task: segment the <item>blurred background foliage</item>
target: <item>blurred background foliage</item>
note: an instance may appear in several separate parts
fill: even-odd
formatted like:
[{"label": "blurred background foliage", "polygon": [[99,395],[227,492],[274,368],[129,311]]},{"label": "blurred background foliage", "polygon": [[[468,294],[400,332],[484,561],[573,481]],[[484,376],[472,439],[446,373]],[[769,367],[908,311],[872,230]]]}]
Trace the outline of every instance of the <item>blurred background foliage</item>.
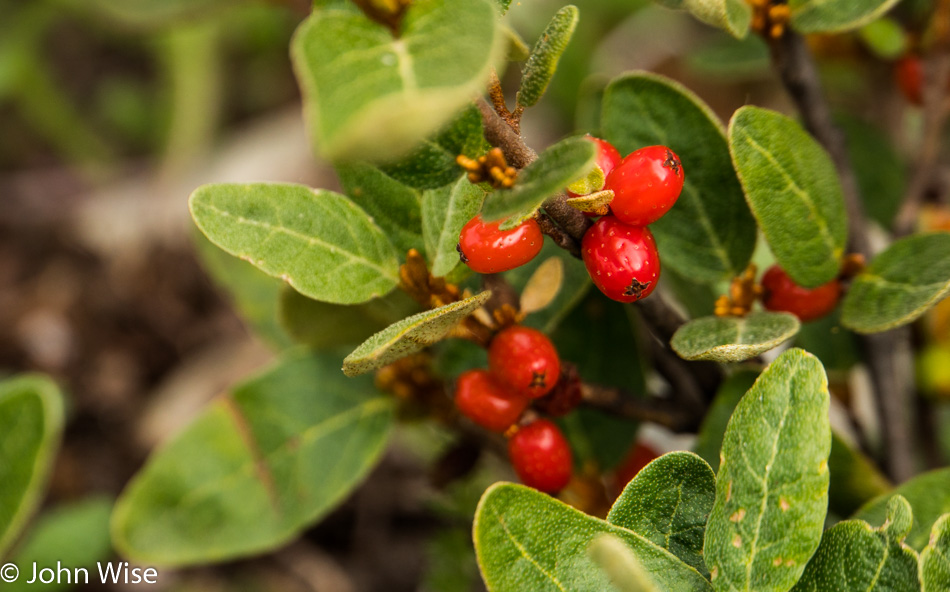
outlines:
[{"label": "blurred background foliage", "polygon": [[[302,182],[331,189],[340,186],[329,167],[311,157],[300,117],[299,93],[287,53],[292,34],[311,8],[308,0],[0,0],[0,375],[32,370],[51,374],[68,393],[68,425],[49,494],[32,535],[21,542],[14,557],[57,557],[59,552],[108,557],[107,545],[77,550],[75,542],[49,535],[79,524],[97,543],[104,538],[107,500],[114,498],[157,443],[186,423],[206,401],[291,342],[273,314],[281,291],[248,266],[193,238],[186,197],[201,182],[264,180]],[[162,574],[162,590],[477,590],[481,585],[470,544],[470,522],[480,493],[511,470],[439,428],[408,423],[401,427],[397,445],[356,494],[297,543],[274,554],[229,565]],[[524,135],[538,149],[574,131],[598,132],[600,95],[609,79],[628,69],[648,69],[681,81],[710,104],[725,121],[737,107],[749,103],[792,111],[770,67],[767,47],[754,35],[742,42],[647,0],[577,0],[581,21],[545,99],[524,118]],[[881,225],[889,225],[902,194],[909,157],[922,131],[920,113],[904,103],[893,82],[893,62],[915,45],[929,1],[905,0],[889,16],[852,34],[808,38],[821,63],[824,84],[841,117],[870,215]],[[585,378],[642,392],[652,380],[649,344],[639,343],[635,324],[622,307],[580,293],[580,304],[564,318],[553,337],[565,358],[577,363]],[[929,317],[920,364],[924,429],[935,433],[927,464],[943,465],[950,452],[950,414],[943,403],[950,395],[950,310],[945,302]],[[566,428],[582,462],[608,471],[618,466],[638,439],[637,426],[587,410],[572,415]],[[796,340],[828,366],[836,396],[852,396],[847,372],[859,360],[854,344],[833,318],[806,325]],[[551,0],[514,1],[505,23],[530,46],[560,4]],[[436,365],[447,377],[484,362],[482,349],[449,342],[436,351]],[[715,295],[668,273],[663,282],[687,310],[708,313]],[[682,441],[647,431],[638,436],[659,452],[683,446]],[[600,352],[620,345],[629,364],[608,368]],[[927,223],[936,228],[950,228],[950,214],[937,210]],[[478,470],[461,482],[451,475],[478,462]],[[502,81],[515,89],[519,67],[512,67]],[[754,257],[761,269],[772,260],[766,249]],[[586,500],[587,510],[596,513],[608,500]]]}]

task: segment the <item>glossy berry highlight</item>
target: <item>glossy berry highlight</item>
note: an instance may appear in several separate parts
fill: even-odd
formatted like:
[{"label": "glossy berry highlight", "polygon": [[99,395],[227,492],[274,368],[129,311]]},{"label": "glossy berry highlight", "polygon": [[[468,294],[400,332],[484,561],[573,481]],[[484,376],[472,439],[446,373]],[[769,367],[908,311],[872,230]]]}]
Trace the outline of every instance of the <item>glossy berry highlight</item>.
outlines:
[{"label": "glossy berry highlight", "polygon": [[501,331],[492,339],[488,351],[489,370],[498,381],[508,386],[521,396],[528,398],[537,398],[545,395],[553,389],[560,378],[561,366],[559,355],[553,344],[545,334],[537,330],[519,325],[515,325]]},{"label": "glossy berry highlight", "polygon": [[604,189],[614,191],[614,198],[610,206],[613,214],[624,223],[636,226],[645,226],[654,222],[667,213],[673,206],[681,193],[685,178],[683,168],[679,158],[673,151],[664,146],[650,146],[638,150],[625,157],[617,167],[607,177]]},{"label": "glossy berry highlight", "polygon": [[540,491],[552,494],[559,492],[570,482],[572,474],[572,456],[568,442],[555,424],[547,420],[539,419],[519,429],[509,441],[508,450],[510,460],[521,482]]},{"label": "glossy berry highlight", "polygon": [[660,274],[660,261],[653,235],[648,228],[626,225],[613,216],[603,216],[585,234],[582,241],[582,257],[588,272],[594,283],[607,297],[620,302],[633,302],[649,296],[657,285]]},{"label": "glossy berry highlight", "polygon": [[476,216],[465,225],[461,231],[457,248],[463,261],[475,272],[484,274],[497,273],[514,269],[530,261],[539,253],[543,245],[543,235],[536,220],[530,219],[515,228],[503,231],[499,228],[501,221],[489,223],[484,222],[480,216]]},{"label": "glossy berry highlight", "polygon": [[[605,140],[588,135],[587,137],[595,144],[597,152],[595,163],[597,167],[601,169],[605,179],[622,160],[622,156],[614,146]],[[572,197],[577,197],[581,195],[573,192],[568,189],[567,194]],[[603,189],[603,187],[593,189],[596,191]]]},{"label": "glossy berry highlight", "polygon": [[520,396],[494,379],[488,371],[483,369],[465,371],[459,376],[456,386],[455,403],[460,412],[477,424],[489,430],[500,433],[505,431],[516,422],[528,404],[528,399]]},{"label": "glossy berry highlight", "polygon": [[763,305],[767,310],[778,312],[787,312],[795,315],[802,321],[812,321],[825,316],[833,311],[841,297],[841,289],[840,282],[836,279],[813,289],[805,288],[795,283],[777,264],[768,269],[762,277],[761,284],[764,291],[762,299]]}]

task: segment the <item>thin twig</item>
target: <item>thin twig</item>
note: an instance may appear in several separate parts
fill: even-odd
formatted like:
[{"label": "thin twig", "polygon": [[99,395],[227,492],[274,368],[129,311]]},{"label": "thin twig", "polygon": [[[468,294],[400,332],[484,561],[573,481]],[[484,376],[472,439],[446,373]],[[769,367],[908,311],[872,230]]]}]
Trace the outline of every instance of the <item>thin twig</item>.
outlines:
[{"label": "thin twig", "polygon": [[584,383],[582,387],[582,401],[586,405],[620,417],[659,424],[676,432],[682,432],[695,430],[702,416],[686,406],[679,404],[674,400],[655,397],[639,397],[618,388]]},{"label": "thin twig", "polygon": [[[786,89],[798,108],[807,129],[829,153],[838,170],[849,220],[849,249],[870,259],[872,253],[864,210],[843,134],[834,124],[830,108],[823,93],[816,66],[803,38],[791,31],[770,43],[773,62]],[[861,343],[872,381],[882,429],[883,442],[882,451],[885,469],[894,480],[900,482],[914,474],[913,444],[911,439],[913,378],[906,370],[908,362],[905,358],[910,355],[909,332],[898,329],[884,333],[862,336]]]},{"label": "thin twig", "polygon": [[575,257],[580,258],[581,254],[580,246],[577,241],[557,225],[549,215],[542,213],[536,218],[542,232],[551,238],[561,248],[569,252]]},{"label": "thin twig", "polygon": [[[920,147],[914,160],[915,168],[893,227],[895,236],[900,237],[906,236],[914,231],[921,207],[924,203],[927,195],[937,178],[940,151],[944,128],[950,115],[950,100],[947,96],[947,90],[950,85],[950,32],[944,28],[938,35],[937,42],[923,63],[924,79],[922,94],[924,100],[923,111],[923,134]],[[950,0],[943,0],[935,11],[935,18],[950,19]]]}]

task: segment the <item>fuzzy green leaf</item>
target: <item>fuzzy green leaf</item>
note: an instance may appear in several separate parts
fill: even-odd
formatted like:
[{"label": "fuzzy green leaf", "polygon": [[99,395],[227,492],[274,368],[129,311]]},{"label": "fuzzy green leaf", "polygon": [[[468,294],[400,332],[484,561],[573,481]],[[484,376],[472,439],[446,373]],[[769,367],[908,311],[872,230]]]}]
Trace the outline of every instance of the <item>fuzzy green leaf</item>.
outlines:
[{"label": "fuzzy green leaf", "polygon": [[422,236],[421,192],[405,185],[389,176],[379,169],[367,163],[351,163],[338,165],[336,170],[344,192],[347,197],[372,217],[373,222],[378,225],[401,253],[405,253],[412,249],[422,250],[424,242]]},{"label": "fuzzy green leaf", "polygon": [[650,576],[644,569],[633,553],[622,540],[608,533],[597,537],[590,546],[589,552],[593,561],[605,571],[614,587],[618,592],[661,592]]},{"label": "fuzzy green leaf", "polygon": [[793,315],[787,313],[757,312],[743,318],[710,316],[692,320],[678,329],[671,341],[671,346],[680,357],[689,360],[709,360],[723,362],[737,362],[747,360],[776,347],[796,334],[801,326],[798,319]]},{"label": "fuzzy green leaf", "polygon": [[950,469],[945,468],[921,474],[902,484],[891,492],[878,497],[862,507],[853,517],[871,524],[881,524],[885,521],[887,503],[891,496],[899,495],[907,499],[914,509],[915,521],[906,541],[909,546],[919,551],[927,545],[931,527],[941,515],[950,513]]},{"label": "fuzzy green leaf", "polygon": [[211,404],[193,423],[151,455],[144,468],[133,479],[117,502],[112,519],[113,542],[123,556],[152,565],[187,565],[219,561],[260,553],[283,545],[328,512],[358,484],[377,461],[387,441],[394,419],[392,399],[376,394],[371,378],[349,379],[341,374],[336,356],[294,352],[263,373],[243,383]]},{"label": "fuzzy green leaf", "polygon": [[725,433],[729,420],[739,402],[745,394],[753,385],[760,373],[756,370],[740,370],[726,378],[720,386],[700,428],[694,448],[695,452],[708,463],[714,471],[718,471],[720,460],[720,454]]},{"label": "fuzzy green leaf", "polygon": [[601,126],[607,139],[624,154],[649,145],[667,145],[680,157],[685,177],[684,189],[676,204],[666,215],[651,226],[665,265],[693,281],[710,283],[738,275],[748,264],[756,243],[756,228],[731,162],[721,123],[708,107],[694,94],[677,83],[653,74],[638,72],[624,75],[609,83],[604,97]]},{"label": "fuzzy green leaf", "polygon": [[579,12],[576,6],[569,5],[560,9],[545,28],[534,47],[523,69],[521,84],[516,99],[518,105],[525,107],[534,106],[544,94],[556,71],[559,60],[569,43],[579,20]]},{"label": "fuzzy green leaf", "polygon": [[488,300],[492,292],[487,291],[472,297],[406,318],[375,334],[365,341],[344,360],[343,371],[348,376],[356,376],[376,369],[419,351],[445,338],[454,327]]},{"label": "fuzzy green leaf", "polygon": [[193,218],[201,231],[220,248],[251,263],[268,274],[282,279],[306,296],[323,301],[341,304],[360,303],[388,293],[398,282],[398,262],[394,248],[383,232],[364,211],[343,196],[327,191],[289,184],[219,184],[202,186],[192,194],[189,204]]},{"label": "fuzzy green leaf", "polygon": [[395,291],[386,296],[356,305],[337,305],[310,299],[285,286],[280,296],[279,307],[280,322],[286,332],[298,343],[304,344],[315,350],[326,350],[338,347],[358,345],[374,333],[418,310],[418,305],[403,292]]},{"label": "fuzzy green leaf", "polygon": [[898,241],[874,258],[866,270],[855,278],[844,300],[842,311],[842,325],[861,333],[873,333],[880,332],[912,322],[950,294],[950,232],[938,232],[909,237]]},{"label": "fuzzy green leaf", "polygon": [[109,524],[112,507],[111,499],[92,498],[80,502],[58,507],[41,515],[18,551],[12,562],[21,568],[21,577],[17,582],[3,584],[3,592],[26,592],[37,591],[48,592],[71,589],[65,578],[58,578],[48,584],[41,584],[39,580],[31,585],[26,582],[30,578],[24,570],[36,563],[38,569],[48,568],[56,570],[59,564],[67,566],[75,584],[76,579],[72,570],[79,568],[87,569],[90,574],[96,573],[96,563],[108,560],[112,552]]},{"label": "fuzzy green leaf", "polygon": [[793,349],[782,354],[765,370],[739,404],[729,423],[724,440],[715,501],[707,526],[704,554],[715,589],[725,591],[785,592],[798,580],[807,562],[819,545],[827,507],[829,479],[827,463],[831,445],[831,433],[828,413],[830,400],[825,373],[817,359],[801,350]]},{"label": "fuzzy green leaf", "polygon": [[879,529],[874,530],[865,521],[851,520],[838,523],[826,532],[816,553],[807,566],[800,581],[791,591],[795,592],[823,592],[835,590],[858,590],[866,592],[916,592],[921,589],[917,576],[918,554],[901,544],[912,522],[911,506],[902,497],[896,496],[889,501],[887,522]]},{"label": "fuzzy green leaf", "polygon": [[744,38],[747,34],[750,26],[752,13],[750,5],[743,0],[682,0],[682,8],[687,10],[701,21],[726,31],[736,38]]},{"label": "fuzzy green leaf", "polygon": [[491,68],[502,55],[504,38],[497,21],[496,11],[488,0],[415,0],[404,15],[398,37],[384,26],[368,19],[357,10],[348,7],[317,10],[299,28],[292,43],[292,57],[305,99],[305,109],[312,139],[318,151],[330,160],[385,160],[404,155],[424,139],[443,127],[484,86]]},{"label": "fuzzy green leaf", "polygon": [[573,137],[564,140],[550,147],[539,155],[538,159],[520,171],[514,188],[492,192],[486,199],[482,215],[487,222],[506,218],[510,219],[501,225],[502,229],[514,226],[535,213],[546,199],[563,190],[569,184],[586,175],[595,166],[596,148],[594,143],[583,137]]},{"label": "fuzzy green leaf", "polygon": [[789,0],[788,4],[791,10],[791,25],[798,31],[802,33],[838,33],[856,29],[880,17],[897,4],[899,0]]},{"label": "fuzzy green leaf", "polygon": [[473,104],[462,110],[460,115],[435,136],[422,142],[407,156],[397,161],[380,166],[381,170],[400,183],[420,190],[435,189],[454,182],[463,172],[456,163],[457,156],[462,155],[474,158],[486,152],[489,146],[484,138],[481,113]]},{"label": "fuzzy green leaf", "polygon": [[23,375],[0,381],[0,483],[0,558],[9,549],[45,494],[45,487],[61,437],[63,428],[63,398],[56,384],[42,375]]},{"label": "fuzzy green leaf", "polygon": [[609,512],[607,519],[609,523],[633,531],[672,553],[708,578],[708,573],[702,557],[705,526],[715,498],[716,476],[704,460],[691,452],[673,452],[664,455],[644,467],[628,484]]},{"label": "fuzzy green leaf", "polygon": [[750,207],[779,263],[796,283],[812,289],[837,277],[847,238],[847,219],[840,182],[828,153],[795,121],[779,113],[758,107],[746,106],[737,111],[731,121],[728,134],[733,161]]},{"label": "fuzzy green leaf", "polygon": [[425,239],[426,252],[429,260],[432,274],[437,277],[443,277],[453,270],[460,262],[457,246],[463,226],[479,213],[485,198],[485,191],[480,187],[471,183],[466,177],[461,177],[456,183],[423,193],[423,235]]},{"label": "fuzzy green leaf", "polygon": [[919,560],[919,577],[922,585],[921,592],[944,592],[950,589],[950,514],[945,514],[935,523],[932,530],[929,544],[921,553]]},{"label": "fuzzy green leaf", "polygon": [[492,486],[484,493],[475,516],[474,539],[479,565],[488,590],[492,592],[552,591],[599,592],[610,589],[610,579],[590,558],[587,551],[594,539],[603,534],[614,534],[624,543],[661,590],[674,590],[678,592],[711,591],[709,584],[700,574],[664,549],[635,533],[582,513],[534,489],[508,483],[500,483]]}]

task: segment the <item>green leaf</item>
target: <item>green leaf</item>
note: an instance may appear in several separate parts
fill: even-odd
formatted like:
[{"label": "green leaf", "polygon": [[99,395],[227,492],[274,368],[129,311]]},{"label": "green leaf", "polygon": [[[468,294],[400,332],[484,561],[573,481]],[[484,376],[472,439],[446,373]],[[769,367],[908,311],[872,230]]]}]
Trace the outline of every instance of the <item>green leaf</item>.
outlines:
[{"label": "green leaf", "polygon": [[72,588],[64,579],[44,585],[39,581],[27,585],[34,562],[38,569],[48,568],[56,570],[59,564],[68,568],[73,582],[77,580],[74,570],[78,568],[87,569],[90,583],[98,576],[96,564],[109,558],[112,550],[109,528],[109,522],[113,501],[106,499],[89,499],[80,502],[58,507],[47,513],[41,515],[12,562],[20,567],[22,577],[16,582],[3,584],[4,592],[29,592],[34,589],[48,592]]},{"label": "green leaf", "polygon": [[862,505],[873,499],[890,491],[893,486],[868,457],[853,448],[839,436],[833,433],[831,451],[829,459],[830,482],[829,491],[829,506],[832,511],[841,516],[851,515]]},{"label": "green leaf", "polygon": [[184,22],[198,18],[205,18],[237,7],[247,3],[242,0],[60,0],[59,3],[87,11],[94,11],[113,19],[121,21],[128,26],[153,28]]},{"label": "green leaf", "polygon": [[795,121],[777,112],[750,106],[739,108],[731,120],[728,135],[733,161],[750,207],[778,262],[797,283],[812,289],[837,277],[847,238],[847,219],[840,182],[828,153]]},{"label": "green leaf", "polygon": [[372,221],[382,229],[402,254],[412,249],[423,250],[421,202],[422,198],[420,192],[397,181],[379,169],[366,163],[339,164],[336,168],[343,190],[347,197],[372,217]]},{"label": "green leaf", "polygon": [[896,495],[889,503],[888,520],[880,529],[874,530],[865,521],[851,520],[839,523],[826,532],[815,555],[808,564],[802,578],[792,590],[796,592],[824,592],[834,590],[859,590],[869,592],[916,592],[921,589],[917,576],[918,554],[902,545],[912,519],[911,506],[902,498]]},{"label": "green leaf", "polygon": [[729,423],[724,440],[715,501],[707,526],[704,554],[716,590],[786,591],[799,579],[806,563],[818,547],[827,508],[829,478],[827,461],[831,445],[831,433],[828,413],[830,400],[824,371],[817,359],[801,350],[793,349],[782,354],[765,370],[739,404]]},{"label": "green leaf", "polygon": [[569,5],[560,9],[545,28],[534,47],[523,69],[520,88],[516,97],[517,105],[525,107],[534,106],[544,94],[557,69],[558,62],[571,40],[579,19],[579,12],[576,6]]},{"label": "green leaf", "polygon": [[858,35],[867,47],[873,51],[880,58],[891,60],[897,59],[907,53],[908,42],[907,35],[899,22],[890,18],[884,17],[872,21],[860,28]]},{"label": "green leaf", "polygon": [[921,553],[919,560],[919,577],[922,584],[921,592],[939,592],[950,590],[950,514],[945,514],[934,524],[929,544]]},{"label": "green leaf", "polygon": [[656,586],[652,578],[644,569],[633,553],[622,540],[608,533],[597,537],[590,546],[589,552],[594,562],[602,568],[608,576],[615,589],[621,592],[661,592]]},{"label": "green leaf", "polygon": [[853,517],[871,524],[881,524],[885,521],[887,503],[891,496],[899,495],[907,499],[914,509],[916,519],[906,541],[907,545],[919,551],[927,545],[931,527],[942,514],[950,513],[950,469],[945,468],[921,474],[902,484],[891,492],[878,497],[861,508]]},{"label": "green leaf", "polygon": [[495,592],[545,591],[600,592],[611,589],[608,577],[588,556],[587,550],[597,535],[612,534],[619,538],[654,579],[659,589],[682,592],[711,590],[708,582],[694,569],[640,535],[584,514],[536,490],[508,483],[498,483],[489,488],[483,496],[475,516],[474,539],[479,565],[488,590]]},{"label": "green leaf", "polygon": [[491,297],[491,292],[487,291],[463,300],[411,316],[400,321],[375,334],[365,341],[344,360],[343,371],[347,376],[354,376],[366,373],[389,364],[399,359],[417,352],[445,338],[452,329],[465,318],[485,303]]},{"label": "green leaf", "polygon": [[207,563],[260,553],[283,545],[327,513],[359,484],[383,452],[394,418],[392,399],[376,394],[371,378],[349,379],[341,374],[336,356],[294,352],[263,373],[243,383],[210,405],[193,423],[151,455],[144,468],[133,479],[117,502],[112,519],[113,542],[123,556],[148,564],[169,566]]},{"label": "green leaf", "polygon": [[318,150],[329,160],[384,160],[403,155],[451,120],[470,99],[481,91],[491,68],[502,55],[505,39],[498,24],[494,7],[488,0],[415,0],[406,12],[397,38],[386,28],[352,9],[326,9],[315,12],[299,28],[292,43],[292,57],[302,89],[311,136]]},{"label": "green leaf", "polygon": [[800,328],[800,323],[795,316],[787,313],[755,312],[743,318],[710,316],[692,320],[678,329],[669,344],[679,356],[688,360],[708,360],[722,362],[738,362],[747,360],[776,347],[794,336]]},{"label": "green leaf", "polygon": [[485,191],[480,187],[471,183],[464,175],[453,184],[424,192],[422,202],[423,220],[423,235],[425,239],[425,248],[430,264],[432,274],[437,277],[443,277],[453,270],[460,262],[457,246],[463,226],[479,213],[485,198]]},{"label": "green leaf", "polygon": [[897,4],[899,0],[862,0],[858,2],[851,0],[789,0],[788,4],[791,10],[791,23],[794,29],[802,33],[834,33],[852,30],[860,27],[880,17]]},{"label": "green leaf", "polygon": [[63,431],[63,401],[59,389],[50,379],[40,375],[21,375],[0,382],[0,484],[0,558],[10,548],[45,494],[45,487]]},{"label": "green leaf", "polygon": [[705,576],[709,575],[703,560],[703,543],[706,524],[715,499],[716,477],[709,465],[697,455],[689,452],[673,452],[664,455],[644,467],[628,484],[609,512],[607,522],[637,533],[670,552]]},{"label": "green leaf", "polygon": [[803,323],[799,332],[796,336],[794,345],[805,350],[819,358],[826,370],[848,370],[861,361],[858,341],[854,333],[845,329],[841,325],[840,307],[830,314],[820,319]]},{"label": "green leaf", "polygon": [[701,21],[724,30],[737,38],[744,38],[748,32],[752,15],[751,6],[742,0],[682,0],[682,6]]},{"label": "green leaf", "polygon": [[248,261],[269,275],[279,277],[308,297],[337,304],[355,304],[386,294],[398,283],[398,263],[395,250],[383,232],[364,211],[342,196],[332,192],[289,184],[218,184],[201,186],[192,194],[189,204],[193,218],[201,231],[214,243],[226,251]]},{"label": "green leaf", "polygon": [[473,105],[469,105],[461,114],[434,137],[423,141],[407,156],[398,161],[380,166],[382,171],[400,183],[418,189],[435,189],[454,182],[463,173],[455,161],[458,155],[474,158],[486,152],[489,146],[484,138],[481,112]]},{"label": "green leaf", "polygon": [[880,332],[912,322],[950,294],[950,233],[939,232],[912,236],[899,240],[875,257],[865,271],[855,278],[844,300],[842,311],[842,325],[861,333],[873,333]]},{"label": "green leaf", "polygon": [[840,115],[834,119],[845,135],[848,152],[856,175],[859,188],[868,215],[886,229],[890,227],[902,201],[907,179],[905,167],[893,145],[891,138],[882,130],[856,117],[848,115]]},{"label": "green leaf", "polygon": [[756,243],[756,229],[731,162],[721,123],[709,108],[694,94],[677,83],[653,74],[638,72],[621,76],[610,83],[604,97],[601,126],[608,140],[624,154],[649,145],[667,145],[681,158],[685,175],[684,189],[676,204],[666,215],[651,226],[665,265],[694,281],[710,283],[738,275],[748,264]]},{"label": "green leaf", "polygon": [[720,386],[700,428],[694,448],[695,452],[709,464],[715,472],[719,468],[722,445],[728,423],[737,405],[744,395],[753,385],[760,373],[756,370],[740,370],[727,378]]},{"label": "green leaf", "polygon": [[316,350],[326,350],[343,346],[356,346],[376,332],[418,310],[418,305],[401,291],[394,291],[385,297],[375,299],[359,305],[336,305],[310,299],[286,286],[280,297],[280,323],[295,341]]},{"label": "green leaf", "polygon": [[509,8],[511,0],[494,0],[494,2],[499,11],[501,15],[505,15]]},{"label": "green leaf", "polygon": [[493,221],[505,218],[510,218],[501,228],[512,227],[531,216],[539,209],[545,200],[561,191],[572,182],[586,175],[595,164],[596,148],[593,142],[584,137],[572,137],[564,140],[550,147],[540,154],[537,160],[521,170],[513,188],[495,191],[487,196],[481,216],[487,221]]},{"label": "green leaf", "polygon": [[217,285],[224,289],[239,314],[254,331],[272,345],[282,349],[294,344],[279,323],[278,309],[283,282],[257,269],[250,263],[233,256],[213,244],[201,233],[196,230],[193,234],[195,249],[203,267]]}]

